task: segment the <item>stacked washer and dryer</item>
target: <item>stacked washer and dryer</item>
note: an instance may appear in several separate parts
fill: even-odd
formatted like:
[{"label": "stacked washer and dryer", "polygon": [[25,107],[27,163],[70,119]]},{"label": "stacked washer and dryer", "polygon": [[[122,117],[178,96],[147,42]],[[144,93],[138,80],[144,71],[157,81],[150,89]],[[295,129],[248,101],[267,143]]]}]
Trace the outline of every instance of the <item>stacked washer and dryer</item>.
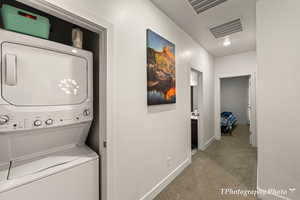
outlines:
[{"label": "stacked washer and dryer", "polygon": [[99,166],[98,155],[88,147],[85,144],[93,118],[93,56],[91,52],[49,41],[3,30],[0,30],[1,77],[0,88],[1,92],[0,101],[0,200],[99,200]]}]

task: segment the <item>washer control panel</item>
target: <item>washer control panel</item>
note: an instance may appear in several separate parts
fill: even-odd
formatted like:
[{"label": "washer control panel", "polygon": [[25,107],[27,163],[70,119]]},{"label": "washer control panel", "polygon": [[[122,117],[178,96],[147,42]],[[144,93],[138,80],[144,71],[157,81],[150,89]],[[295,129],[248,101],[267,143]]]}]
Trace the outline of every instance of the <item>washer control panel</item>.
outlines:
[{"label": "washer control panel", "polygon": [[15,112],[19,114],[14,114],[14,112],[7,111],[3,113],[1,110],[0,117],[0,133],[3,132],[16,131],[36,129],[43,128],[55,127],[73,124],[90,121],[93,119],[93,113],[92,108],[86,107],[85,108],[81,108],[69,110],[45,112]]}]

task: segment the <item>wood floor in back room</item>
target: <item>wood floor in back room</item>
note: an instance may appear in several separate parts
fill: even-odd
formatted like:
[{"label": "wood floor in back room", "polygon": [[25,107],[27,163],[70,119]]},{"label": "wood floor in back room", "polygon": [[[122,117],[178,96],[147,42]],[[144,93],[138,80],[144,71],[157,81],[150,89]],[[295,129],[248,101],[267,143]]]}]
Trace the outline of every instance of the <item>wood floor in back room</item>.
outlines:
[{"label": "wood floor in back room", "polygon": [[183,173],[177,177],[174,181],[155,198],[155,200],[255,200],[256,198],[252,195],[242,196],[244,195],[224,195],[224,190],[222,195],[222,189],[244,190],[255,190],[256,186],[257,172],[257,149],[252,147],[249,143],[249,127],[246,125],[238,125],[233,132],[232,136],[228,135],[223,135],[222,140],[213,142],[204,152],[200,151],[193,156],[191,165],[185,169]]}]

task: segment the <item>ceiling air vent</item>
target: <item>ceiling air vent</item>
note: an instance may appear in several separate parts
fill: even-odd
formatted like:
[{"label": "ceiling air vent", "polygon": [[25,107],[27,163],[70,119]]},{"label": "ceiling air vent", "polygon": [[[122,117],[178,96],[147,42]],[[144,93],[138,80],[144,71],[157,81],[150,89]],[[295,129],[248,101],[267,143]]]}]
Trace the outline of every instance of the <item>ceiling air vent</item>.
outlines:
[{"label": "ceiling air vent", "polygon": [[228,0],[188,0],[192,7],[193,7],[197,14],[199,14],[218,5],[227,1]]},{"label": "ceiling air vent", "polygon": [[211,28],[210,29],[211,33],[213,34],[215,38],[219,38],[227,36],[231,34],[243,31],[242,22],[241,24],[241,19],[237,19],[232,21],[231,21],[221,25]]}]

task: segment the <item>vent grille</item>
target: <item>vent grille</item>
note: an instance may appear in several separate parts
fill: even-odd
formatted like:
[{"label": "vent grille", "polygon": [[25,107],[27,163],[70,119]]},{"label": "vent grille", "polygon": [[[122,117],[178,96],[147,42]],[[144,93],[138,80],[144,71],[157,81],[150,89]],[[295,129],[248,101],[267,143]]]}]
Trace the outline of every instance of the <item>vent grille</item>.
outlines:
[{"label": "vent grille", "polygon": [[197,14],[199,14],[218,5],[227,1],[228,0],[188,0],[192,7],[193,7]]},{"label": "vent grille", "polygon": [[231,34],[243,31],[243,29],[241,19],[238,19],[231,21],[221,25],[211,28],[210,29],[211,33],[213,34],[215,38],[219,38],[227,36]]}]

